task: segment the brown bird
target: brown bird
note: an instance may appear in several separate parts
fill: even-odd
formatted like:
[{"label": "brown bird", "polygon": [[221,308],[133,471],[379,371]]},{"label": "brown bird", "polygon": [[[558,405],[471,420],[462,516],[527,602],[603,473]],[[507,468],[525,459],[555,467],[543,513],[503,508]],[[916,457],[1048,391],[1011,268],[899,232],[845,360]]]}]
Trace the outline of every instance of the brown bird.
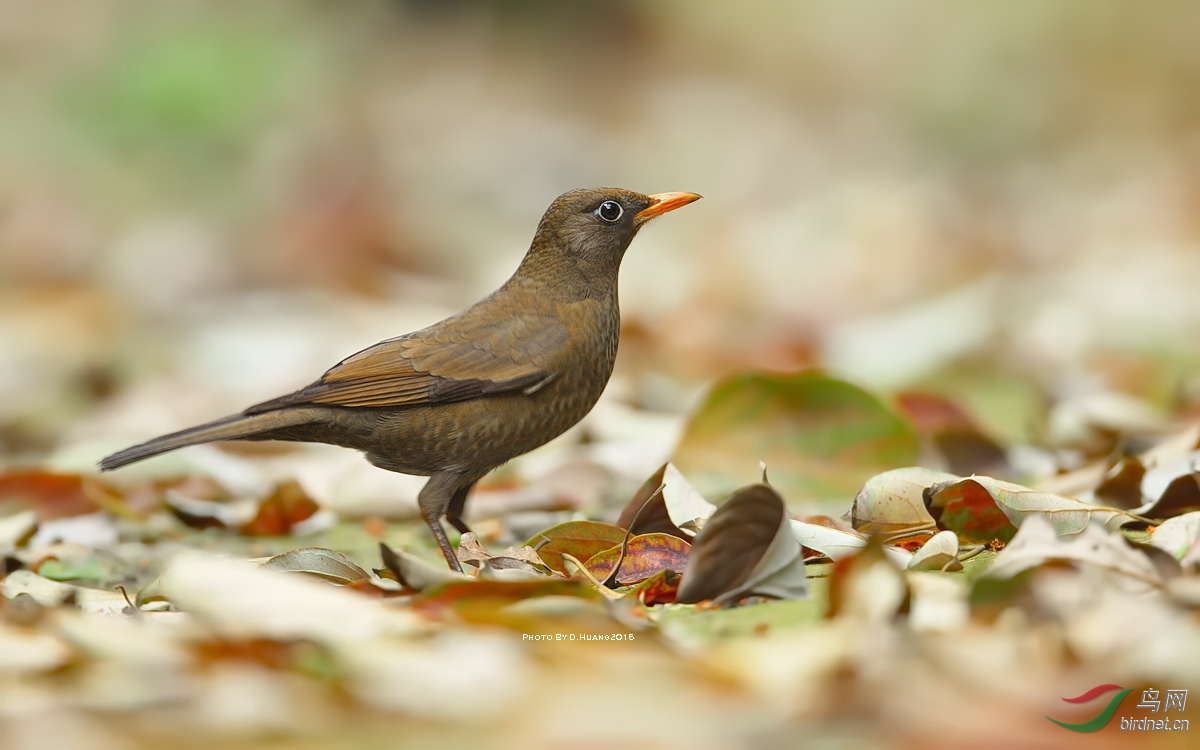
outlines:
[{"label": "brown bird", "polygon": [[583,418],[598,400],[612,372],[619,339],[618,270],[625,251],[640,228],[651,219],[701,198],[693,193],[640,194],[619,188],[573,190],[556,198],[541,219],[530,247],[513,276],[492,294],[466,310],[429,327],[376,344],[345,359],[312,384],[293,393],[251,407],[238,414],[150,440],[102,459],[99,467],[105,471],[185,446],[223,440],[278,440],[326,443],[361,450],[375,466],[400,473],[431,477],[418,495],[419,506],[451,569],[462,570],[440,520],[443,516],[461,533],[469,530],[461,518],[469,490],[490,470],[553,439]]}]

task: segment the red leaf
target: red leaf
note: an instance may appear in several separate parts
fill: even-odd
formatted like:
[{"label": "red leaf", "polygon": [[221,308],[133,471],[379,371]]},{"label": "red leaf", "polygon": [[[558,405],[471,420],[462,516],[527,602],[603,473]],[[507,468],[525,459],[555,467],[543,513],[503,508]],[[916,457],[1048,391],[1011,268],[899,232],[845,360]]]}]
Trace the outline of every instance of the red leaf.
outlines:
[{"label": "red leaf", "polygon": [[986,544],[995,539],[1007,542],[1016,534],[1016,528],[996,503],[995,499],[980,485],[972,481],[961,481],[944,483],[932,486],[925,491],[926,505],[940,530],[950,529],[957,533],[961,542],[976,544]]},{"label": "red leaf", "polygon": [[13,502],[17,505],[35,510],[42,521],[72,517],[96,512],[100,509],[84,490],[84,477],[71,474],[59,474],[38,470],[17,470],[0,475],[0,503]]},{"label": "red leaf", "polygon": [[676,602],[679,585],[682,579],[682,575],[672,570],[664,570],[639,584],[636,590],[639,600],[643,606],[652,606],[658,604],[667,604]]},{"label": "red leaf", "polygon": [[298,482],[288,481],[279,485],[270,496],[263,501],[255,518],[241,527],[240,533],[247,536],[278,536],[288,534],[295,525],[311,517],[319,510],[319,506],[306,494]]}]

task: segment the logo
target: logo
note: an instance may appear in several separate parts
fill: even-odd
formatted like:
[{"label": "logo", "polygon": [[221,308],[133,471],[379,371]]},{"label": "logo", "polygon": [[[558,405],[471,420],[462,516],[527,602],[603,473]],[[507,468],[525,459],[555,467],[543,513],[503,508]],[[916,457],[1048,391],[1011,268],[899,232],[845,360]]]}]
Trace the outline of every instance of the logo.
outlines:
[{"label": "logo", "polygon": [[1087,703],[1106,693],[1116,690],[1121,691],[1111,698],[1103,710],[1090,720],[1075,724],[1063,722],[1049,716],[1045,717],[1062,727],[1075,732],[1086,733],[1095,732],[1101,729],[1109,723],[1123,699],[1131,692],[1133,688],[1124,688],[1115,684],[1105,684],[1094,687],[1081,695],[1073,698],[1063,698],[1065,702],[1076,704]]},{"label": "logo", "polygon": [[[1068,730],[1081,733],[1089,733],[1099,731],[1109,724],[1123,700],[1133,689],[1114,684],[1103,684],[1095,687],[1076,697],[1062,699],[1066,702],[1076,704],[1088,703],[1112,691],[1119,691],[1109,699],[1107,705],[1089,720],[1077,723],[1068,723],[1046,716],[1052,722]],[[1151,713],[1158,713],[1161,707],[1163,713],[1173,708],[1181,714],[1186,706],[1187,689],[1166,690],[1165,701],[1159,701],[1159,691],[1155,689],[1143,690],[1141,702],[1135,707],[1139,709],[1149,709]],[[1184,719],[1173,720],[1149,718],[1133,719],[1122,716],[1120,730],[1176,731],[1188,729],[1188,721]]]}]

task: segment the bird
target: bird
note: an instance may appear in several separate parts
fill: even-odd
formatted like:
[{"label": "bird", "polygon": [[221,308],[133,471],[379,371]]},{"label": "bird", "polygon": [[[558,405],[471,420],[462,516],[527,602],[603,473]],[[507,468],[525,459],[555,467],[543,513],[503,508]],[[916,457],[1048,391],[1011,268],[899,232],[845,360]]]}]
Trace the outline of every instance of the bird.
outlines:
[{"label": "bird", "polygon": [[361,451],[377,468],[429,478],[417,495],[420,512],[452,570],[462,571],[441,519],[462,533],[470,532],[462,517],[469,491],[491,470],[550,441],[581,420],[595,406],[613,371],[619,340],[618,270],[634,235],[650,220],[702,198],[695,193],[675,192],[647,195],[615,187],[572,190],[556,198],[542,216],[530,245],[514,274],[493,293],[463,311],[426,328],[377,343],[342,360],[313,383],[294,392],[249,407],[239,413],[149,440],[103,458],[98,467],[105,472],[186,446],[225,440],[274,440],[331,444]]}]

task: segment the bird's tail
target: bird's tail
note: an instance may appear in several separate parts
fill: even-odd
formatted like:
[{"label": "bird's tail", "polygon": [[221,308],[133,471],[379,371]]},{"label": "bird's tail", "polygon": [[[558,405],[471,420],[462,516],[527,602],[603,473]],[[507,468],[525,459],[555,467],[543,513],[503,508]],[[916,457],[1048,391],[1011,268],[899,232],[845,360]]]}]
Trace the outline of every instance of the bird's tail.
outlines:
[{"label": "bird's tail", "polygon": [[264,438],[273,431],[312,422],[315,415],[304,409],[274,411],[252,415],[238,414],[162,436],[118,452],[104,458],[99,463],[99,468],[104,472],[113,469],[183,447],[204,443],[225,440]]}]

